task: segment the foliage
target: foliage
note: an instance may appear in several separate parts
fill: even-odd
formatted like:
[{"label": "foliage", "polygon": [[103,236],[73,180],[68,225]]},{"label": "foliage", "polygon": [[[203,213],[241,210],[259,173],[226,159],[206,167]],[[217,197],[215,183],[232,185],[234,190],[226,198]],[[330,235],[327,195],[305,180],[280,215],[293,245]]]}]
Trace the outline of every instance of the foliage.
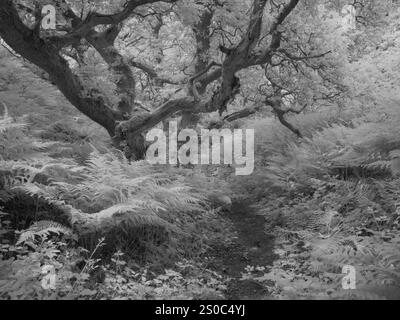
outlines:
[{"label": "foliage", "polygon": [[[98,268],[98,260],[94,260],[88,257],[83,261],[84,267],[80,271],[79,266],[82,262],[82,257],[87,255],[87,251],[81,248],[73,249],[68,247],[66,243],[60,242],[55,242],[44,239],[33,252],[22,246],[1,245],[0,276],[0,299],[23,300],[83,299],[92,298],[97,292],[90,289],[90,280],[93,275],[93,271]],[[8,256],[13,256],[10,258],[3,259]]]},{"label": "foliage", "polygon": [[[400,297],[400,196],[399,67],[399,4],[392,1],[362,0],[354,3],[356,23],[355,28],[341,10],[346,1],[268,1],[264,11],[252,15],[256,1],[145,1],[133,10],[132,1],[75,1],[63,1],[58,9],[59,29],[53,35],[33,32],[25,1],[18,1],[24,30],[42,45],[35,56],[50,58],[34,62],[50,72],[50,76],[15,52],[12,47],[25,51],[4,32],[11,26],[4,24],[6,3],[0,5],[0,31],[11,47],[1,39],[0,58],[0,226],[0,299],[222,299],[231,297],[240,281],[259,288],[258,298],[297,299],[391,299]],[[138,116],[139,126],[157,114],[183,121],[184,117],[174,103],[181,100],[193,113],[204,107],[206,115],[193,117],[197,131],[206,127],[255,128],[255,172],[249,177],[234,177],[230,166],[153,166],[144,161],[133,161],[113,146],[128,144],[115,135],[116,129]],[[74,30],[73,16],[84,25],[97,13],[104,16],[122,10],[131,11],[125,20],[115,25],[98,25],[85,35],[74,33],[81,40],[56,49],[48,43]],[[250,199],[265,224],[259,231],[272,233],[274,244],[256,244],[237,230],[255,217],[244,219],[232,212],[245,199]],[[342,290],[343,265],[353,265],[357,271],[357,291]],[[274,20],[288,3],[296,3],[290,15],[274,29]],[[275,245],[273,265],[255,265],[273,252],[259,252]],[[248,116],[229,123],[229,116],[242,112]],[[254,60],[266,48],[268,59],[259,63]],[[66,98],[91,119],[86,118],[70,105]],[[207,70],[196,82],[192,75]],[[131,110],[121,110],[128,98]],[[232,266],[240,275],[227,274]],[[193,87],[199,89],[199,97],[194,97]],[[174,112],[163,112],[172,104]]]},{"label": "foliage", "polygon": [[174,299],[186,300],[197,299],[220,299],[224,297],[224,293],[226,286],[222,277],[217,273],[184,260],[176,265],[174,269],[166,269],[164,273],[156,276],[151,270],[147,269],[139,271],[133,271],[131,268],[123,266],[121,271],[109,265],[106,275],[105,282],[100,291],[110,299],[123,300],[133,300],[153,299],[157,300]]},{"label": "foliage", "polygon": [[47,238],[50,233],[53,233],[58,235],[62,234],[68,236],[72,236],[72,229],[67,228],[60,224],[52,221],[38,221],[31,225],[29,229],[25,230],[21,233],[17,242],[16,243],[17,246],[23,244],[27,244],[32,245],[37,241],[36,238],[41,238],[39,239]]}]

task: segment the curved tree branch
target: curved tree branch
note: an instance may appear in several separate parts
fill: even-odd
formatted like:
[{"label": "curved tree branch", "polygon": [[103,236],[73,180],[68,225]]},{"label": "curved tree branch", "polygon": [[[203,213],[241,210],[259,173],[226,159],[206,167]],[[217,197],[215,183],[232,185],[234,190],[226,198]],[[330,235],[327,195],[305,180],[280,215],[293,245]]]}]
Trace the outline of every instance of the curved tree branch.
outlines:
[{"label": "curved tree branch", "polygon": [[39,34],[25,26],[19,17],[17,10],[12,1],[8,0],[0,1],[0,35],[13,50],[48,73],[51,81],[53,81],[68,100],[79,110],[90,118],[104,127],[109,133],[113,133],[117,120],[123,120],[122,116],[111,108],[105,97],[90,89],[86,88],[79,77],[72,72],[67,62],[56,48],[42,40]]},{"label": "curved tree branch", "polygon": [[[131,139],[136,141],[144,131],[148,130],[166,118],[178,112],[185,111],[192,113],[200,113],[216,111],[225,112],[228,103],[234,99],[240,88],[240,82],[236,74],[240,70],[259,64],[270,63],[272,55],[280,46],[280,34],[277,29],[295,8],[300,0],[290,0],[274,21],[270,30],[272,39],[267,47],[255,54],[255,50],[260,41],[264,11],[268,0],[253,0],[253,5],[247,30],[237,45],[227,50],[222,66],[210,72],[206,72],[192,83],[197,83],[205,90],[208,85],[214,81],[220,79],[221,85],[214,93],[211,98],[202,96],[198,99],[190,95],[182,98],[169,101],[150,113],[133,114],[129,120],[123,112],[114,110],[108,101],[106,95],[98,91],[85,87],[85,83],[76,75],[72,71],[68,63],[59,50],[69,44],[78,44],[83,39],[87,39],[113,69],[117,73],[121,75],[121,80],[118,84],[121,96],[126,97],[126,105],[131,104],[135,99],[134,86],[134,78],[129,64],[113,46],[113,42],[119,31],[118,25],[132,14],[133,10],[141,5],[155,2],[159,0],[129,0],[120,12],[107,15],[94,12],[90,14],[83,21],[74,14],[68,7],[64,11],[64,15],[72,20],[73,27],[67,34],[41,38],[39,27],[32,31],[22,23],[12,0],[0,0],[0,35],[13,50],[47,72],[51,79],[65,96],[76,108],[96,122],[103,126],[117,141],[123,139],[127,140]],[[93,29],[99,25],[108,25],[112,26],[104,33],[99,33]],[[165,0],[164,2],[173,3],[177,0]],[[206,69],[202,67],[199,71]]]}]

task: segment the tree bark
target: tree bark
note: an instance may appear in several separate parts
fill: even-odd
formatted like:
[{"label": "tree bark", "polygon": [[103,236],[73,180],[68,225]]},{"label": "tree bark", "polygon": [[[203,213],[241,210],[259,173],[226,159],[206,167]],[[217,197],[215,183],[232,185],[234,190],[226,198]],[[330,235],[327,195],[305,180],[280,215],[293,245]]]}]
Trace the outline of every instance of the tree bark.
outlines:
[{"label": "tree bark", "polygon": [[[266,48],[256,48],[259,44],[263,15],[267,0],[254,0],[247,30],[238,44],[231,48],[220,48],[226,55],[221,66],[198,79],[199,91],[204,92],[209,84],[219,79],[222,83],[210,98],[200,96],[201,100],[190,94],[185,97],[169,101],[150,113],[141,112],[129,114],[135,98],[135,78],[128,64],[112,44],[119,31],[118,25],[130,16],[135,8],[140,5],[157,2],[156,0],[129,0],[121,11],[110,15],[92,13],[82,22],[69,8],[62,13],[65,17],[72,20],[72,29],[65,34],[54,34],[50,36],[42,36],[39,22],[33,31],[22,23],[13,0],[0,0],[0,35],[14,51],[48,73],[51,80],[71,103],[81,112],[105,128],[111,137],[120,145],[127,149],[127,154],[134,159],[142,158],[144,154],[143,133],[177,112],[185,112],[189,114],[213,112],[219,110],[221,114],[239,91],[240,83],[236,73],[245,68],[260,64],[269,64],[275,51],[279,49],[281,37],[277,29],[298,4],[299,0],[290,0],[273,22],[268,32],[273,38]],[[78,45],[82,39],[87,39],[120,78],[117,84],[118,92],[122,96],[119,110],[114,110],[106,95],[95,88],[88,88],[86,83],[74,73],[60,51],[70,45]],[[198,41],[202,42],[201,53],[209,50],[208,32],[198,34]],[[204,28],[211,23],[212,16],[210,12],[205,11],[201,27]],[[195,70],[200,70],[206,63],[199,50]],[[112,25],[105,33],[99,33],[93,29],[100,25]],[[65,4],[64,8],[68,8],[64,0],[52,0]],[[163,0],[169,4],[177,0]]]},{"label": "tree bark", "polygon": [[[210,62],[210,49],[211,45],[210,40],[210,29],[212,21],[214,14],[214,8],[206,8],[201,15],[198,22],[194,25],[193,29],[196,46],[195,59],[194,73],[195,75],[200,73],[207,68]],[[181,125],[180,123],[181,128],[186,128],[195,127],[199,119],[199,115],[189,111],[182,111]],[[203,82],[198,82],[199,86],[196,88],[200,96],[204,95],[206,91],[208,84]],[[194,82],[194,86],[198,85]]]}]

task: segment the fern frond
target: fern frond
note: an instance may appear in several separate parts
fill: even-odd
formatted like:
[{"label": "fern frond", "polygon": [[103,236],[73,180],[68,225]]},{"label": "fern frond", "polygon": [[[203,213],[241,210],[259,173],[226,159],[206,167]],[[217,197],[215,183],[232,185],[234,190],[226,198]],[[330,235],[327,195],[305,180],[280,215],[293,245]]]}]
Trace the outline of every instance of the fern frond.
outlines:
[{"label": "fern frond", "polygon": [[156,227],[160,227],[172,230],[177,231],[176,227],[170,223],[158,216],[155,212],[158,208],[156,207],[150,207],[147,203],[140,201],[133,201],[128,204],[122,205],[116,205],[109,208],[93,214],[84,214],[75,212],[75,216],[73,218],[73,222],[78,230],[80,230],[81,234],[105,233],[120,228]]},{"label": "fern frond", "polygon": [[34,243],[37,237],[43,239],[47,237],[52,233],[59,235],[61,234],[71,236],[73,235],[73,230],[59,223],[53,221],[43,220],[34,223],[27,229],[23,231],[20,235],[16,245],[20,245],[29,242]]},{"label": "fern frond", "polygon": [[15,122],[9,115],[8,109],[7,105],[3,102],[2,101],[3,108],[4,106],[4,111],[3,115],[0,119],[0,134],[1,134],[8,130],[13,129],[20,129],[26,126],[26,123],[19,122]]}]

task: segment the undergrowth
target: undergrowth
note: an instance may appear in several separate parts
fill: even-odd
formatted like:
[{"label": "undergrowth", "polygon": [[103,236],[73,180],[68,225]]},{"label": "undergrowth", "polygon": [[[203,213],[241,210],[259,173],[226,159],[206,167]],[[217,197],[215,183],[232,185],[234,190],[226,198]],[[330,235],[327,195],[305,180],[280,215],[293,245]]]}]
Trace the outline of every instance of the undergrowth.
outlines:
[{"label": "undergrowth", "polygon": [[[218,192],[216,188],[222,181],[213,185],[215,178],[207,177],[199,171],[181,168],[162,168],[142,162],[129,163],[119,151],[103,147],[98,149],[95,141],[88,139],[78,131],[70,129],[64,124],[56,124],[44,134],[30,135],[30,122],[10,117],[6,109],[0,123],[1,167],[0,174],[1,242],[0,282],[0,297],[6,299],[92,299],[101,297],[146,299],[150,297],[183,296],[222,295],[213,291],[223,287],[220,279],[210,271],[204,270],[205,281],[193,276],[191,280],[179,276],[180,269],[199,268],[194,261],[200,261],[211,243],[226,233],[217,208]],[[122,292],[120,287],[127,281],[136,289]],[[125,257],[116,262],[116,255]],[[186,261],[188,267],[182,266],[182,261]],[[105,287],[97,287],[102,283],[106,283]],[[168,281],[168,288],[163,288]],[[51,282],[52,277],[58,281]]]},{"label": "undergrowth", "polygon": [[[247,194],[257,203],[258,212],[265,217],[267,230],[276,237],[276,252],[279,256],[272,267],[268,267],[261,274],[255,266],[249,266],[242,276],[246,279],[255,279],[266,286],[274,298],[282,299],[398,299],[400,295],[400,253],[399,249],[400,227],[400,197],[398,171],[399,135],[394,121],[372,122],[338,117],[334,120],[327,114],[314,114],[297,119],[297,125],[305,134],[305,139],[298,139],[269,120],[258,120],[255,126],[264,128],[256,144],[257,172],[236,187],[239,192],[251,191]],[[342,290],[343,268],[348,264],[356,269],[357,288],[353,290]]]}]

